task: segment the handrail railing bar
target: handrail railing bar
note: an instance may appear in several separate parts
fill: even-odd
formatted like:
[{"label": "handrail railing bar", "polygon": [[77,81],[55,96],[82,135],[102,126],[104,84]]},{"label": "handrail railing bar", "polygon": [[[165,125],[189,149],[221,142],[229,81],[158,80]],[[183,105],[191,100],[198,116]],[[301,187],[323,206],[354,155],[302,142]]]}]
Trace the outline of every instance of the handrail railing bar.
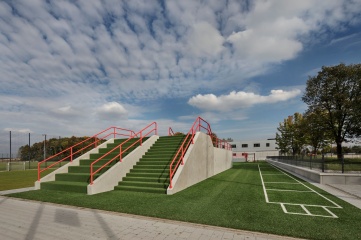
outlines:
[{"label": "handrail railing bar", "polygon": [[172,128],[170,127],[169,126],[168,132],[168,136],[173,136],[174,134],[174,132]]},{"label": "handrail railing bar", "polygon": [[[102,140],[103,140],[112,135],[115,137],[116,134],[120,136],[127,136],[135,134],[136,133],[132,130],[126,129],[112,126],[82,141],[77,143],[72,146],[57,153],[43,160],[38,162],[38,181],[40,181],[41,172],[42,172],[63,161],[70,157],[70,161],[74,160],[73,159],[73,156],[87,148],[93,146],[97,147],[98,143]],[[59,160],[43,169],[41,169],[41,164],[50,160],[62,154],[69,154],[69,156],[62,158],[64,159]],[[74,148],[88,141],[92,141],[91,143],[90,143],[86,146],[81,148],[74,152],[73,151]],[[100,136],[105,133],[113,128],[113,132],[101,137]],[[127,135],[122,133],[118,133],[116,130],[129,132],[130,134]],[[93,141],[93,137],[95,141],[93,143]]]},{"label": "handrail railing bar", "polygon": [[[185,152],[184,153],[185,149],[188,149],[189,145],[194,143],[194,137],[197,131],[201,131],[202,129],[206,130],[211,139],[212,143],[215,144],[215,147],[222,148],[227,148],[227,150],[231,149],[230,145],[228,142],[224,141],[223,146],[221,140],[213,135],[212,132],[210,124],[202,118],[198,117],[193,124],[191,128],[187,134],[182,144],[170,164],[169,169],[170,177],[169,175],[170,183],[169,187],[172,188],[172,180],[176,170],[180,164],[180,163],[184,164],[183,161],[184,156]],[[188,141],[188,144],[185,145],[183,144]],[[181,152],[181,156],[179,157],[180,152]],[[179,158],[178,160],[176,159]]]},{"label": "handrail railing bar", "polygon": [[[91,163],[90,172],[90,184],[93,184],[94,179],[94,175],[117,158],[122,159],[122,153],[126,152],[128,149],[132,147],[139,142],[141,146],[143,138],[147,136],[154,131],[157,133],[157,124],[156,122],[152,122],[152,123],[148,125],[137,133],[136,133],[125,141],[120,144],[116,147],[111,150],[96,160]],[[117,149],[120,148],[120,153],[100,167],[98,170],[94,171],[93,172],[93,168],[94,164],[98,162],[106,156]],[[121,147],[127,142],[131,139],[132,139],[138,136],[138,134],[140,135],[139,139],[129,146],[128,147],[127,149],[123,150],[121,150]],[[150,130],[149,132],[144,135],[142,133],[151,126],[154,125],[154,129]]]}]

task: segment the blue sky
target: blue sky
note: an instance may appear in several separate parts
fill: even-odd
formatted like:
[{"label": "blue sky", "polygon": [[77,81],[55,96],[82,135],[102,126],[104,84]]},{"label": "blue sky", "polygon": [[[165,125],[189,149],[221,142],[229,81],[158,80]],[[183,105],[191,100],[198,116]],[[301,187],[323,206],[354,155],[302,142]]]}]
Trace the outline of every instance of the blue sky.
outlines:
[{"label": "blue sky", "polygon": [[211,124],[213,130],[219,137],[243,140],[274,138],[279,121],[296,112],[302,112],[307,108],[301,100],[308,77],[316,74],[323,65],[361,63],[361,1],[318,0],[290,1],[286,0],[270,1],[225,1],[221,0],[199,1],[190,0],[172,1],[133,0],[129,1],[110,0],[54,1],[30,0],[26,1],[0,1],[0,129],[5,135],[8,131],[39,134],[44,133],[55,136],[92,135],[110,126],[116,126],[137,130],[154,121],[158,122],[160,135],[166,135],[169,126],[176,131],[187,132],[197,116],[201,116]]}]

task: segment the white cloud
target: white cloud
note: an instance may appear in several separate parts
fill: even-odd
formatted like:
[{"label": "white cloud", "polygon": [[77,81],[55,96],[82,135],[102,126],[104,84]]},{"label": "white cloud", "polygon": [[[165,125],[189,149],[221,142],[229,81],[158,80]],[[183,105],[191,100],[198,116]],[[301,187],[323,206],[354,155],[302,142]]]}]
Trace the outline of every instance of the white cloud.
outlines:
[{"label": "white cloud", "polygon": [[[191,0],[154,2],[144,0],[130,1],[104,0],[56,1],[35,0],[31,1],[0,1],[0,116],[0,128],[28,129],[35,132],[47,132],[54,131],[87,133],[89,129],[108,127],[109,121],[121,119],[118,123],[131,127],[150,113],[152,108],[144,107],[145,103],[176,98],[184,99],[201,92],[211,92],[215,95],[199,95],[192,98],[194,106],[210,111],[209,116],[214,117],[211,111],[258,105],[262,97],[272,101],[278,101],[283,97],[287,98],[288,91],[261,96],[246,88],[248,78],[266,74],[274,65],[294,58],[310,44],[333,31],[338,32],[360,21],[361,1],[332,0],[326,1],[307,0],[301,1],[235,1],[221,0],[195,1]],[[217,97],[218,92],[226,92],[235,87],[248,91]],[[238,115],[242,120],[248,116]]]},{"label": "white cloud", "polygon": [[224,39],[220,34],[217,29],[216,29],[210,24],[206,22],[201,22],[194,25],[192,30],[189,35],[189,46],[191,54],[199,57],[216,56],[224,49],[223,45]]},{"label": "white cloud", "polygon": [[97,114],[100,119],[110,120],[113,121],[117,121],[117,119],[122,119],[127,118],[127,110],[120,104],[116,102],[111,102],[103,104],[101,107],[100,106],[97,110]]},{"label": "white cloud", "polygon": [[241,91],[237,92],[233,91],[228,95],[223,95],[217,96],[213,94],[207,94],[203,95],[199,94],[190,98],[188,102],[191,105],[200,109],[208,111],[217,111],[224,112],[246,108],[250,107],[257,104],[266,104],[275,103],[288,100],[297,96],[302,92],[297,89],[289,91],[279,90],[271,90],[271,94],[267,96],[263,96],[250,92],[245,92]]},{"label": "white cloud", "polygon": [[8,132],[10,132],[8,131],[19,133],[31,133],[33,132],[29,129],[28,128],[22,129],[6,128],[2,130]]}]

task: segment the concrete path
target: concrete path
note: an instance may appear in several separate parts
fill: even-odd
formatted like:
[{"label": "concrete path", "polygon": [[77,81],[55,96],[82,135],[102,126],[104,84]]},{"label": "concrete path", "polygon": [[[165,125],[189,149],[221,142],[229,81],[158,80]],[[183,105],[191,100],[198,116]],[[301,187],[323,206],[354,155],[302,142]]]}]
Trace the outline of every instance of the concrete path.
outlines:
[{"label": "concrete path", "polygon": [[0,191],[0,196],[3,195],[5,195],[15,193],[30,191],[35,190],[35,187],[27,187],[29,188],[24,188],[16,189],[8,190]]},{"label": "concrete path", "polygon": [[59,205],[55,204],[21,200],[7,197],[0,196],[0,239],[24,239],[28,240],[57,239],[115,239],[134,240],[145,239],[149,240],[156,239],[186,239],[209,240],[227,239],[234,240],[242,239],[253,240],[288,239],[296,239],[286,237],[217,227],[174,221],[110,212]]}]

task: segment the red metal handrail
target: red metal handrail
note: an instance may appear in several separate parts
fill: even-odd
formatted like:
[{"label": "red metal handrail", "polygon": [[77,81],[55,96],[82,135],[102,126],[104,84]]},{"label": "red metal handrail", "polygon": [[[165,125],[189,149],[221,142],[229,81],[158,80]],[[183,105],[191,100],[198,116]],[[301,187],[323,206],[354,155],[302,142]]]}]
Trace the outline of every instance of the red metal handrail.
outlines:
[{"label": "red metal handrail", "polygon": [[168,136],[173,136],[174,134],[174,133],[171,127],[169,127],[168,134]]},{"label": "red metal handrail", "polygon": [[[140,142],[140,146],[142,146],[143,138],[149,136],[154,130],[154,134],[157,135],[157,131],[158,131],[156,122],[153,122],[128,139],[117,146],[102,156],[91,163],[90,168],[90,184],[92,185],[94,181],[94,175],[96,174],[116,159],[119,159],[120,163],[122,160],[122,153],[125,152],[139,142]],[[101,167],[94,171],[94,164],[95,164],[111,153],[117,150],[118,148],[119,150],[119,154],[118,154],[114,157],[101,166]],[[139,139],[129,146],[126,149],[122,150],[122,146],[130,140],[139,136]],[[149,130],[150,126],[151,128],[153,125],[153,128]],[[145,133],[144,133],[147,129],[149,131]]]},{"label": "red metal handrail", "polygon": [[[195,121],[192,126],[179,149],[175,155],[169,167],[169,173],[170,173],[169,177],[170,183],[169,187],[171,188],[173,187],[172,183],[173,177],[180,164],[183,165],[184,163],[183,159],[186,152],[188,148],[191,143],[193,144],[194,142],[194,137],[197,131],[201,131],[201,129],[203,129],[207,131],[207,135],[209,135],[215,147],[222,148],[229,150],[231,149],[231,145],[227,142],[225,140],[221,140],[215,137],[212,133],[211,127],[209,123],[207,121],[200,117],[198,117]],[[202,125],[205,124],[206,126]]]},{"label": "red metal handrail", "polygon": [[[133,137],[135,134],[135,132],[131,130],[115,127],[109,127],[109,128],[102,131],[66,149],[58,153],[47,158],[42,161],[38,162],[38,181],[40,181],[41,175],[42,172],[70,158],[70,162],[74,161],[73,160],[73,156],[86,149],[88,149],[91,147],[97,147],[98,143],[99,142],[107,138],[112,135],[115,139],[118,136],[124,136]],[[42,169],[41,168],[41,164],[42,164],[47,162],[62,154],[68,154],[68,155],[61,159]],[[75,151],[73,151],[75,147],[87,142],[89,141],[93,141],[91,143],[82,148]],[[122,133],[122,131],[124,131],[127,133]],[[102,135],[105,134],[105,136]]]}]

